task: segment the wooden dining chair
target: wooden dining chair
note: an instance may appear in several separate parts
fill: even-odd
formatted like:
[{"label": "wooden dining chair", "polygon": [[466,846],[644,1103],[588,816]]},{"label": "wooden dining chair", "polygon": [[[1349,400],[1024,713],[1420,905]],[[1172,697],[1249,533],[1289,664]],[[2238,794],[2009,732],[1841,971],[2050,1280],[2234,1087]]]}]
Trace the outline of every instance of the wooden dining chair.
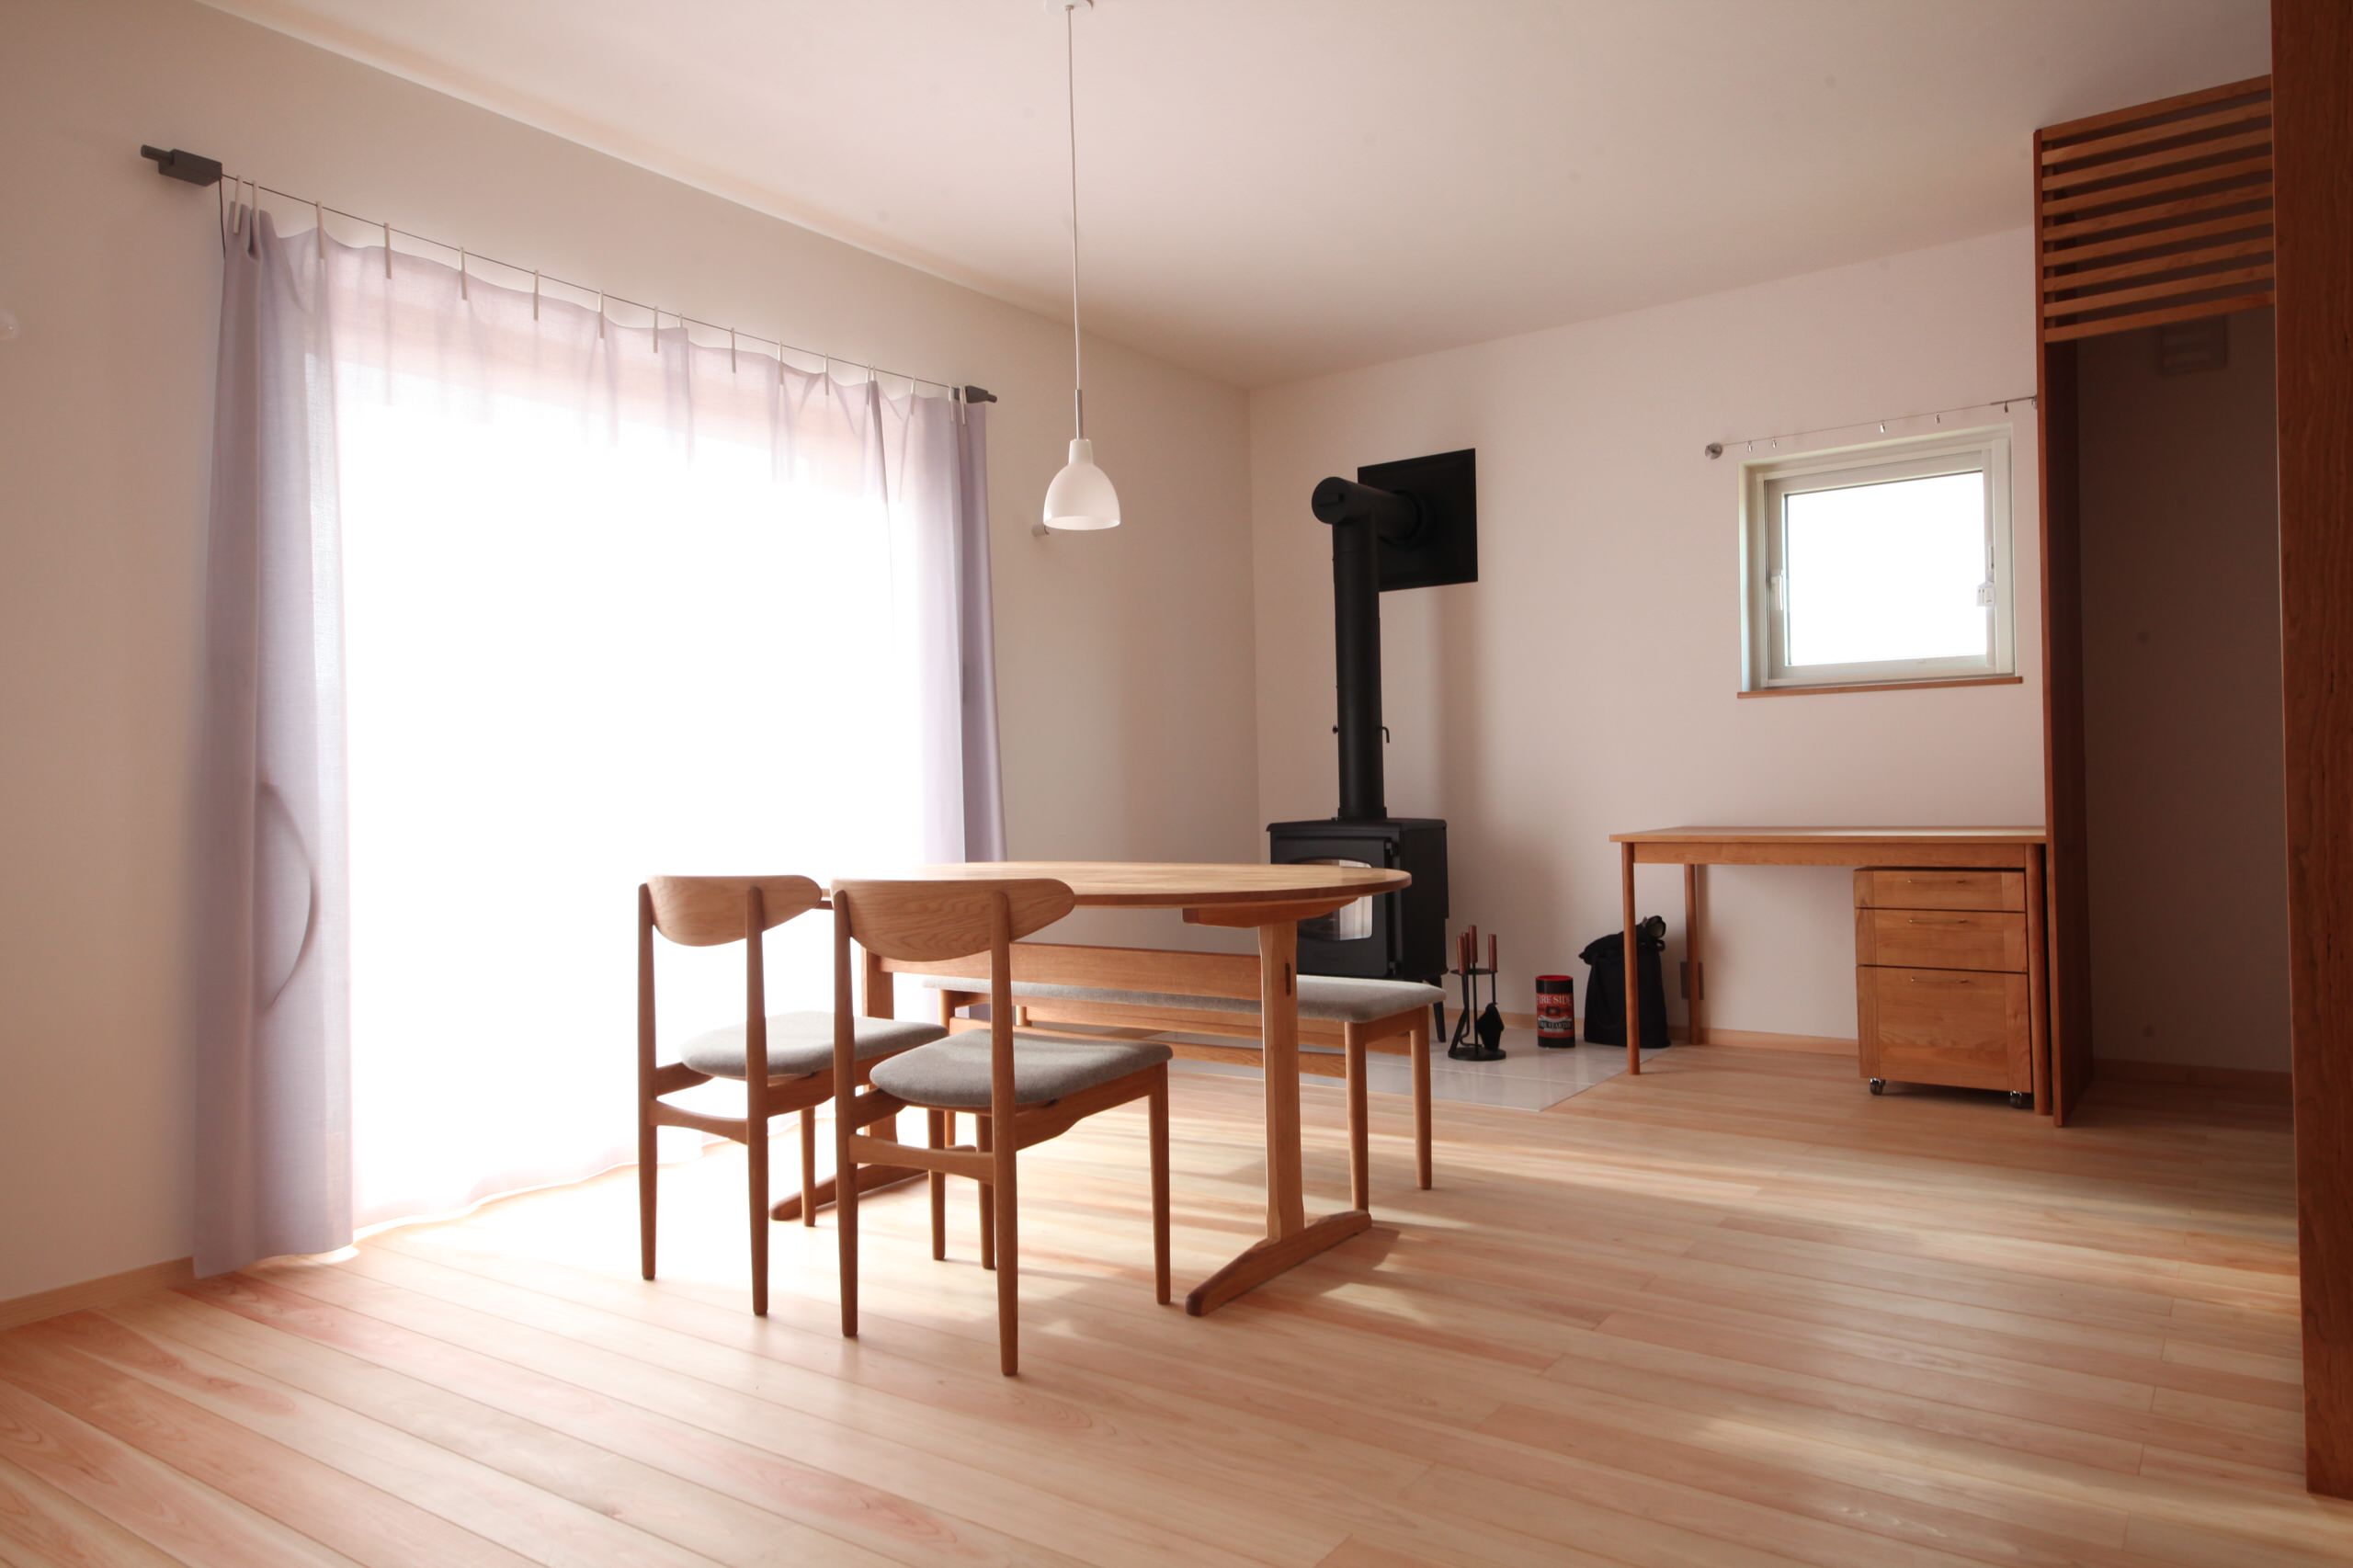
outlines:
[{"label": "wooden dining chair", "polygon": [[[808,1224],[825,1193],[814,1176],[815,1109],[835,1096],[837,1083],[863,1083],[876,1061],[942,1038],[947,1031],[934,1024],[861,1017],[850,1018],[852,1048],[847,1066],[837,1068],[832,1014],[813,1011],[770,1015],[766,1011],[763,942],[766,932],[824,903],[819,886],[804,877],[656,877],[638,889],[638,1080],[639,1196],[642,1278],[654,1278],[658,1173],[656,1131],[661,1125],[684,1127],[747,1144],[753,1312],[767,1312],[768,1134],[769,1119],[799,1110],[802,1151],[799,1215]],[[675,1063],[656,1061],[654,937],[657,932],[672,942],[694,948],[746,943],[745,1021],[699,1033],[685,1042]],[[663,1097],[714,1078],[738,1079],[746,1085],[744,1116],[731,1119],[672,1103]],[[835,1196],[847,1185],[836,1175]]]},{"label": "wooden dining chair", "polygon": [[[1145,1041],[1056,1038],[1016,1032],[1009,945],[1068,915],[1075,901],[1068,886],[1047,879],[997,881],[842,882],[834,887],[835,981],[835,1074],[847,1079],[858,1050],[850,988],[852,942],[878,960],[937,960],[988,952],[992,1021],[987,1028],[952,1035],[874,1063],[869,1093],[846,1093],[836,1110],[842,1329],[846,1338],[857,1335],[858,1168],[868,1162],[927,1169],[932,1175],[936,1257],[942,1183],[950,1175],[980,1182],[997,1284],[1001,1371],[1011,1377],[1017,1364],[1017,1156],[1021,1150],[1058,1136],[1086,1117],[1142,1096],[1148,1108],[1156,1299],[1170,1302],[1167,1045]],[[916,1149],[861,1131],[908,1106],[933,1112],[931,1146]],[[977,1145],[948,1147],[937,1130],[957,1112],[972,1112],[979,1127]]]}]

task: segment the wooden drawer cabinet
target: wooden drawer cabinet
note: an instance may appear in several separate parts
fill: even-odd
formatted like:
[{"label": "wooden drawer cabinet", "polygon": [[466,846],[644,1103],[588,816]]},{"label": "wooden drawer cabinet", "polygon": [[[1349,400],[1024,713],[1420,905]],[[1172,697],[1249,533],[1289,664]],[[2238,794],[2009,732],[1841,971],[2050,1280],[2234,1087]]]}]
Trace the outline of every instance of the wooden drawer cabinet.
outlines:
[{"label": "wooden drawer cabinet", "polygon": [[2030,1104],[2034,1086],[2024,878],[2015,871],[1870,869],[1855,873],[1859,1068],[1876,1094],[1892,1081],[2007,1091],[2014,1104]]}]

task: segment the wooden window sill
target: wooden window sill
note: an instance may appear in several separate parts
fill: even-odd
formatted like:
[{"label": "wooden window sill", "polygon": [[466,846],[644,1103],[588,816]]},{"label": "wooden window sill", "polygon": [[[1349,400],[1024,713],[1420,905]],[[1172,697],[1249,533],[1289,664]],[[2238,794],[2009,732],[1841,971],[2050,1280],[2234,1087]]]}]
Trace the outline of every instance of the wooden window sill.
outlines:
[{"label": "wooden window sill", "polygon": [[2018,674],[1925,680],[1770,687],[1738,691],[1735,695],[1741,699],[1867,692],[1881,692],[2022,684],[2023,677]]}]

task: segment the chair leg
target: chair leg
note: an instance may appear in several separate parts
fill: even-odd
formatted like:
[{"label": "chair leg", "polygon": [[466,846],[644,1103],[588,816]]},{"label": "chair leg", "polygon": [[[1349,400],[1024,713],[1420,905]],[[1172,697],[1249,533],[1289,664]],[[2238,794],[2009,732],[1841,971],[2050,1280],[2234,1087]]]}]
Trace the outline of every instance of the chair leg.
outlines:
[{"label": "chair leg", "polygon": [[849,1147],[852,1131],[850,1110],[855,1095],[854,1089],[836,1097],[835,1113],[836,1153],[835,1203],[838,1241],[839,1270],[838,1290],[843,1337],[855,1339],[858,1330],[857,1279],[858,1259],[858,1192],[857,1165]]},{"label": "chair leg", "polygon": [[1344,1047],[1350,1190],[1350,1207],[1357,1210],[1369,1210],[1369,1109],[1367,1098],[1366,1049],[1359,1028],[1352,1024],[1344,1026]]},{"label": "chair leg", "polygon": [[[932,1248],[934,1260],[944,1260],[946,1256],[946,1175],[935,1169],[928,1176]],[[953,1112],[932,1110],[926,1113],[929,1147],[936,1151],[947,1148],[952,1141]]]},{"label": "chair leg", "polygon": [[641,1102],[639,1119],[638,1160],[638,1193],[641,1225],[642,1277],[650,1282],[655,1276],[658,1162],[657,1130],[650,1116],[650,1108]]},{"label": "chair leg", "polygon": [[815,1158],[816,1140],[815,1108],[806,1106],[800,1113],[800,1137],[801,1210],[801,1218],[805,1228],[815,1226],[816,1193]]},{"label": "chair leg", "polygon": [[992,1184],[996,1232],[995,1256],[999,1321],[1000,1367],[1003,1376],[1016,1376],[1017,1366],[1017,1201],[1016,1179],[1016,1146],[1010,1135],[993,1149],[994,1180]]},{"label": "chair leg", "polygon": [[746,1123],[752,1270],[752,1299],[754,1314],[766,1316],[768,1304],[768,1244],[771,1218],[768,1195],[770,1153],[766,1116],[748,1119]]},{"label": "chair leg", "polygon": [[[996,1267],[995,1201],[995,1191],[990,1182],[978,1183],[981,1263],[984,1270]],[[976,1112],[976,1149],[983,1154],[991,1153],[993,1149],[992,1119],[984,1112]]]},{"label": "chair leg", "polygon": [[1426,1020],[1410,1034],[1410,1043],[1417,1181],[1419,1188],[1427,1190],[1432,1187],[1431,1098],[1430,1059],[1431,1033]]},{"label": "chair leg", "polygon": [[1171,1246],[1169,1189],[1169,1097],[1167,1071],[1165,1064],[1155,1070],[1154,1082],[1148,1101],[1156,1301],[1164,1306],[1171,1302]]}]

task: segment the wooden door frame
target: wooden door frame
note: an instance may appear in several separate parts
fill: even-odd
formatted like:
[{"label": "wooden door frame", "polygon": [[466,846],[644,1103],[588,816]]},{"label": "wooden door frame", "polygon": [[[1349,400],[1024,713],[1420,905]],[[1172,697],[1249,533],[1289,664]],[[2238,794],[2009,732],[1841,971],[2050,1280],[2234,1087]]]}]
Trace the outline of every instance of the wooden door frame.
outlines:
[{"label": "wooden door frame", "polygon": [[[2271,150],[2279,520],[2290,1003],[2308,1488],[2325,1494],[2353,1497],[2353,10],[2342,0],[2272,0]],[[2093,1036],[2087,993],[2080,550],[2075,343],[2049,327],[2043,218],[2044,132],[2036,136],[2037,219],[2038,422],[2041,437],[2045,781],[2051,861],[2049,892],[2053,1115],[2063,1125],[2091,1082]],[[2092,127],[2227,97],[2256,84],[2239,84],[2051,130],[2063,143]],[[2214,300],[2219,309],[2243,309],[2249,300]]]},{"label": "wooden door frame", "polygon": [[2341,0],[2274,0],[2279,437],[2290,1014],[2308,1488],[2332,1496],[2353,1496],[2353,11]]}]

